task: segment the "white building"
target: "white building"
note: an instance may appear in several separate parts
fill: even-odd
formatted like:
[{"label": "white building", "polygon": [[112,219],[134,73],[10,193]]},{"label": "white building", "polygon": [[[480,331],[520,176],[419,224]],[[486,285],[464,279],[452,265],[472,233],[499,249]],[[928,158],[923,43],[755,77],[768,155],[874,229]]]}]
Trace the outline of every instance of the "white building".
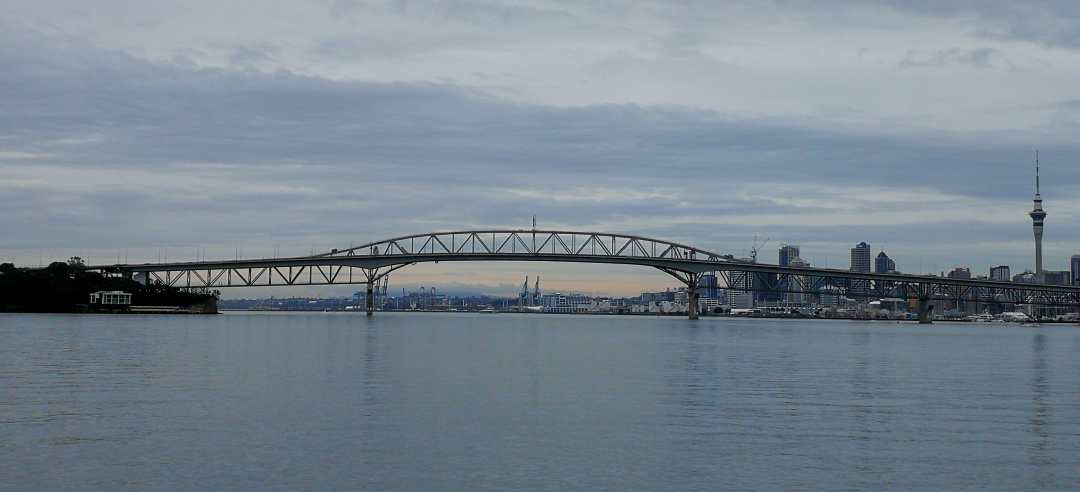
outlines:
[{"label": "white building", "polygon": [[99,291],[90,294],[90,305],[115,306],[126,306],[131,305],[132,294],[121,291]]}]

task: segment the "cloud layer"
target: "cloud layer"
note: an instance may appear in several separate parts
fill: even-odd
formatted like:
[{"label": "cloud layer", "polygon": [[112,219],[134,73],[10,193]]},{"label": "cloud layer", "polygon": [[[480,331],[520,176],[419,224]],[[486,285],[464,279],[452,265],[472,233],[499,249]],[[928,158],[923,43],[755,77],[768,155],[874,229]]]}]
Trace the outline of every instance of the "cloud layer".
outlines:
[{"label": "cloud layer", "polygon": [[[34,264],[39,256],[82,256],[155,260],[169,247],[172,255],[251,256],[307,253],[403,233],[454,228],[524,226],[535,213],[543,226],[634,233],[674,239],[733,254],[746,254],[755,234],[802,245],[803,255],[819,264],[842,265],[851,243],[863,240],[888,249],[905,271],[941,271],[958,265],[1030,267],[1030,153],[1038,145],[1044,157],[1048,264],[1060,269],[1080,241],[1075,225],[1080,197],[1077,134],[1080,112],[1070,85],[1080,73],[1077,14],[1071,3],[1031,8],[1035,15],[1055,18],[1049,31],[1032,31],[1005,3],[901,4],[869,8],[840,1],[813,9],[797,2],[751,3],[704,9],[635,3],[341,2],[292,3],[284,13],[219,11],[197,3],[176,13],[104,2],[83,18],[45,1],[0,7],[0,228],[0,259]],[[552,270],[565,280],[626,293],[657,280],[648,274],[603,284],[604,270]],[[452,274],[459,284],[512,285],[522,272],[483,268]],[[402,282],[422,283],[422,272],[402,273]]]}]

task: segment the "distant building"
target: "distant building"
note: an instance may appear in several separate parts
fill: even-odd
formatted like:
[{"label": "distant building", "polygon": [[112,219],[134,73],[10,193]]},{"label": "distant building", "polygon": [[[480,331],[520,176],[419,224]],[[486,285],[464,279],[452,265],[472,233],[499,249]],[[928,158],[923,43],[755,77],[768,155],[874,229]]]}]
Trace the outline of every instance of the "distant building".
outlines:
[{"label": "distant building", "polygon": [[882,250],[877,256],[875,260],[875,264],[874,273],[895,273],[896,271],[895,262]]},{"label": "distant building", "polygon": [[779,301],[782,297],[781,292],[777,292],[778,288],[782,291],[784,286],[779,282],[778,274],[772,273],[757,273],[752,275],[753,296],[756,302],[760,302],[765,303]]},{"label": "distant building", "polygon": [[969,280],[972,278],[971,273],[969,268],[961,267],[956,267],[946,275],[950,279]]},{"label": "distant building", "polygon": [[779,249],[779,260],[778,264],[781,266],[788,266],[791,264],[791,260],[800,257],[800,250],[798,245],[782,245]]},{"label": "distant building", "polygon": [[754,296],[751,290],[753,285],[753,276],[748,272],[731,272],[730,277],[730,287],[727,291],[727,304],[732,307],[739,308],[752,308],[754,305]]},{"label": "distant building", "polygon": [[[871,273],[871,252],[870,245],[865,242],[861,242],[850,250],[850,271],[861,273]],[[856,295],[866,294],[869,290],[869,281],[865,280],[852,280],[849,289],[849,293]]]},{"label": "distant building", "polygon": [[544,294],[541,297],[541,303],[544,312],[553,313],[572,313],[589,312],[593,307],[592,299],[582,294],[565,294],[557,292],[556,293]]},{"label": "distant building", "polygon": [[[793,261],[799,259],[800,250],[798,246],[784,244],[779,249],[779,260],[778,264],[781,266],[793,266]],[[787,278],[778,279],[777,289],[782,292],[773,297],[773,300],[783,300],[790,296],[784,292],[792,289]],[[762,300],[769,300],[767,297]]]},{"label": "distant building", "polygon": [[664,292],[644,292],[640,294],[640,303],[647,304],[651,302],[674,301],[674,293],[669,289]]},{"label": "distant building", "polygon": [[[790,303],[801,304],[807,304],[811,302],[811,294],[802,292],[806,287],[810,279],[806,276],[791,276],[791,283],[787,286],[787,290],[792,291],[785,294],[785,300]],[[789,266],[796,267],[811,267],[810,263],[798,257],[790,258]]]},{"label": "distant building", "polygon": [[1072,256],[1070,261],[1071,269],[1071,284],[1074,286],[1080,286],[1080,254]]},{"label": "distant building", "polygon": [[1025,272],[1017,274],[1012,277],[1012,281],[1019,283],[1036,283],[1036,273],[1029,271],[1025,271]]},{"label": "distant building", "polygon": [[865,242],[861,242],[850,250],[850,271],[854,272],[867,273],[871,272],[871,260],[870,245]]},{"label": "distant building", "polygon": [[701,276],[698,283],[698,291],[701,297],[708,299],[715,299],[719,297],[719,287],[716,275],[711,273],[708,273]]},{"label": "distant building", "polygon": [[1071,271],[1066,271],[1044,270],[1042,276],[1042,283],[1049,285],[1071,285]]},{"label": "distant building", "polygon": [[990,279],[997,281],[1009,281],[1011,276],[1010,271],[1010,267],[1007,265],[1003,265],[999,266],[991,267],[990,272]]}]

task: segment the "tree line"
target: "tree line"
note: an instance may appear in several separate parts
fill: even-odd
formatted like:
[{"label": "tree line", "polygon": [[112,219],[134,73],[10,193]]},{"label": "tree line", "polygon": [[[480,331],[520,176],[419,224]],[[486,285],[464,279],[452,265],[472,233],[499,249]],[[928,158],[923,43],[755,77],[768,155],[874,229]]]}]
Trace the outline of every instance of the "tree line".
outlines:
[{"label": "tree line", "polygon": [[73,256],[68,262],[54,262],[41,269],[17,268],[13,263],[0,263],[0,312],[77,312],[85,310],[91,293],[99,291],[124,291],[132,294],[132,304],[151,306],[185,306],[203,303],[217,296],[217,292],[190,292],[156,282],[145,285],[128,278],[108,277],[98,272],[86,270],[83,260]]}]

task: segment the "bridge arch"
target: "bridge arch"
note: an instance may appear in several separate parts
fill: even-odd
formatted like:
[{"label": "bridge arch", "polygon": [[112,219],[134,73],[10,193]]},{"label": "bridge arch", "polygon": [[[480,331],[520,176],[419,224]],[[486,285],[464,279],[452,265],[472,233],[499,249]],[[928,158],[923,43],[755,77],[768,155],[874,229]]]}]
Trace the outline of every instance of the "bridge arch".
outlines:
[{"label": "bridge arch", "polygon": [[316,256],[328,261],[355,262],[363,267],[369,279],[368,286],[390,272],[414,263],[448,261],[543,261],[624,264],[652,267],[661,270],[688,286],[690,318],[697,318],[697,285],[702,273],[716,268],[709,263],[734,262],[734,258],[684,244],[636,235],[558,230],[539,230],[529,229],[513,230],[495,229],[491,230],[466,230],[407,235],[368,243],[340,250],[334,250]]}]

